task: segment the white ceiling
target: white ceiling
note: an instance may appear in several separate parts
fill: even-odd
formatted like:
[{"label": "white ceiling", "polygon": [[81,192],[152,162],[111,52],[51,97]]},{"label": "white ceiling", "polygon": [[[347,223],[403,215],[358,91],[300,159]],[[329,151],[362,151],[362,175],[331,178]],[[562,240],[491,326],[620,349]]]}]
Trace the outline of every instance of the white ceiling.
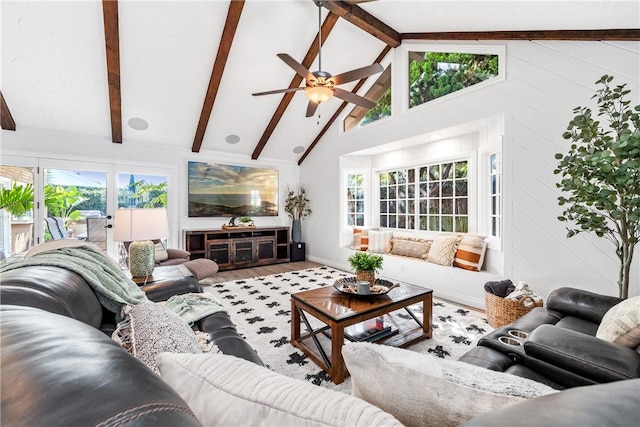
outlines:
[{"label": "white ceiling", "polygon": [[[2,78],[0,86],[18,129],[35,129],[111,139],[111,133],[102,6],[100,1],[1,1],[2,28]],[[119,0],[120,57],[123,144],[153,144],[191,149],[230,1],[141,1]],[[295,73],[275,55],[283,51],[301,63],[317,32],[317,8],[311,0],[246,0],[203,142],[201,151],[221,151],[250,157],[283,95],[252,97],[251,93],[288,87]],[[637,1],[422,1],[378,0],[359,4],[360,7],[399,32],[591,29],[637,28],[639,18],[629,11],[638,11]],[[301,157],[292,150],[297,146],[308,147],[342,101],[333,99],[320,107],[321,118],[305,118],[307,100],[303,93],[297,92],[260,156],[295,162]],[[372,63],[384,47],[384,43],[345,20],[339,19],[322,50],[323,69],[336,74]],[[136,116],[149,122],[148,130],[131,129],[126,122]],[[237,134],[241,141],[233,146],[225,142],[225,136]],[[356,82],[341,87],[350,90]],[[310,69],[317,70],[317,61]]]}]

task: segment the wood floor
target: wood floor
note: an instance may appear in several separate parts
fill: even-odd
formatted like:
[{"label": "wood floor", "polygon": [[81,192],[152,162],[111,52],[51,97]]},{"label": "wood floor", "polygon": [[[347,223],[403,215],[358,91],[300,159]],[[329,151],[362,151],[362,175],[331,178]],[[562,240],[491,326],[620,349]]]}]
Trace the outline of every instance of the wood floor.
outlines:
[{"label": "wood floor", "polygon": [[252,278],[253,277],[269,275],[310,268],[320,267],[323,265],[310,261],[302,261],[298,262],[294,262],[277,264],[233,270],[218,272],[214,277],[215,283]]}]

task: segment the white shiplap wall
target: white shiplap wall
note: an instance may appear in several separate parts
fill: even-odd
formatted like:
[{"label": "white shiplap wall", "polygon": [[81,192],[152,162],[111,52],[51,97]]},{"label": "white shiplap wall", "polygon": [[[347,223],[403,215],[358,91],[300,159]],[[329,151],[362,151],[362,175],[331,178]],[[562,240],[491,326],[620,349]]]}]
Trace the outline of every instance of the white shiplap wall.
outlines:
[{"label": "white shiplap wall", "polygon": [[[506,79],[496,84],[404,114],[396,114],[391,118],[344,135],[339,135],[337,122],[301,166],[301,181],[309,186],[314,214],[302,223],[309,258],[338,267],[348,268],[343,251],[339,250],[340,222],[340,156],[346,154],[498,115],[504,116],[503,154],[504,204],[503,252],[506,278],[527,281],[535,291],[545,297],[554,289],[564,285],[617,296],[618,261],[612,244],[591,234],[586,234],[567,239],[565,225],[557,220],[561,210],[557,203],[558,191],[555,186],[558,177],[552,173],[556,165],[555,154],[566,151],[569,143],[562,138],[575,106],[589,105],[596,86],[594,82],[603,74],[613,75],[617,84],[626,83],[631,91],[633,105],[640,104],[640,42],[618,42],[510,41],[490,45],[506,45]],[[637,249],[629,295],[638,295],[640,286],[640,252]]]}]

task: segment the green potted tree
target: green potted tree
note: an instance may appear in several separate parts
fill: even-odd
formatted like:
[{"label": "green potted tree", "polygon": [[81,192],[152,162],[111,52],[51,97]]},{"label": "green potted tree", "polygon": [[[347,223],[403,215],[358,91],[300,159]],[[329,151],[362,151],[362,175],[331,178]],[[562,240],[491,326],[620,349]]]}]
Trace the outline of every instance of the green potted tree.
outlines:
[{"label": "green potted tree", "polygon": [[285,211],[292,220],[292,241],[296,243],[302,242],[301,220],[310,215],[312,212],[310,208],[310,201],[307,197],[306,192],[306,187],[300,186],[297,192],[287,188],[287,196],[285,200]]},{"label": "green potted tree", "polygon": [[595,232],[597,236],[604,237],[615,245],[615,251],[620,263],[618,278],[619,296],[627,299],[631,267],[635,248],[640,236],[640,105],[630,108],[630,101],[625,98],[630,92],[624,84],[611,87],[612,76],[604,75],[596,83],[602,86],[592,98],[597,98],[598,116],[593,118],[591,108],[577,106],[574,110],[575,117],[570,121],[567,132],[563,133],[564,138],[571,141],[571,146],[567,154],[555,154],[559,163],[554,173],[561,175],[561,181],[555,185],[565,193],[558,198],[559,204],[565,208],[558,220],[570,223],[567,236],[572,237],[582,232]]},{"label": "green potted tree", "polygon": [[372,286],[375,282],[375,273],[381,269],[383,264],[383,257],[372,253],[358,251],[347,258],[352,268],[356,274],[356,281],[368,281]]}]

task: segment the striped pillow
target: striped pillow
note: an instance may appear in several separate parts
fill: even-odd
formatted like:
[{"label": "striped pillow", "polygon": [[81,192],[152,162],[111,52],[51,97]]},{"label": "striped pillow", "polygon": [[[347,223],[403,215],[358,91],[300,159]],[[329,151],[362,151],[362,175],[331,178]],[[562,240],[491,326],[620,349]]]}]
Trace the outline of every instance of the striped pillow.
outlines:
[{"label": "striped pillow", "polygon": [[481,271],[486,251],[487,242],[485,236],[481,236],[469,234],[463,234],[459,243],[456,251],[453,265],[457,267],[473,271]]},{"label": "striped pillow", "polygon": [[369,252],[376,253],[388,253],[391,247],[392,231],[386,231],[370,230],[368,235],[369,241],[368,248]]},{"label": "striped pillow", "polygon": [[357,228],[353,227],[353,238],[352,249],[360,251],[367,251],[368,249],[369,229],[365,228]]}]

